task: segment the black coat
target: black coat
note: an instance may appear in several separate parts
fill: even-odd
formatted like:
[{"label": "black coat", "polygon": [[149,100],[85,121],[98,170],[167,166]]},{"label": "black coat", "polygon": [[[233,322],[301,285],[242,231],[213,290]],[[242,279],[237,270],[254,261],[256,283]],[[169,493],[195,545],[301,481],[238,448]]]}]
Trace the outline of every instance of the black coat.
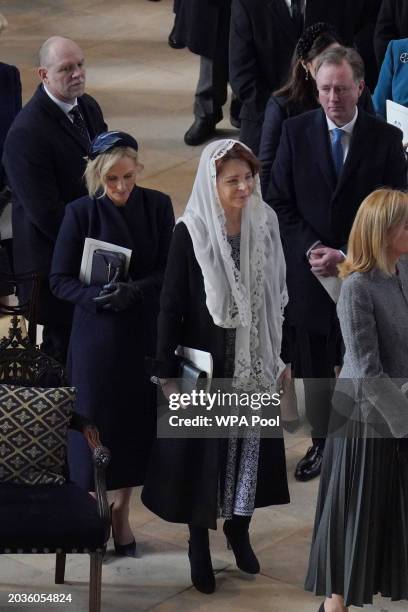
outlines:
[{"label": "black coat", "polygon": [[[266,106],[264,120],[262,130],[258,157],[262,165],[261,182],[262,192],[266,197],[267,189],[269,184],[271,171],[278,147],[282,131],[283,122],[289,118],[305,112],[319,108],[319,103],[316,99],[314,106],[302,111],[291,107],[286,96],[271,96]],[[375,112],[370,92],[366,86],[359,99],[358,106],[374,116]]]},{"label": "black coat", "polygon": [[[154,356],[156,341],[156,326],[159,307],[159,296],[174,223],[174,215],[169,197],[157,191],[135,187],[124,209],[119,209],[106,197],[101,199],[84,197],[68,205],[55,247],[50,280],[51,287],[56,296],[75,305],[74,317],[67,366],[70,383],[77,388],[76,410],[95,421],[100,431],[102,441],[112,452],[112,461],[108,471],[109,489],[142,484],[151,444],[154,436],[155,410],[155,390],[145,371],[145,356]],[[101,287],[83,285],[78,278],[85,237],[94,238],[132,249],[129,275],[142,291],[144,301],[123,312],[97,311],[93,298],[99,294]],[[89,454],[79,435],[73,438],[69,453],[72,479],[88,489],[92,480],[92,468]],[[81,465],[82,454],[89,459]]]},{"label": "black coat", "polygon": [[215,50],[220,41],[224,39],[228,42],[229,30],[229,23],[231,0],[179,0],[174,4],[174,9],[177,14],[176,25],[175,38],[189,48],[193,53],[213,59],[215,55]]},{"label": "black coat", "polygon": [[[54,246],[66,204],[86,194],[83,176],[86,164],[87,143],[64,113],[48,96],[40,85],[33,96],[16,118],[10,129],[5,142],[3,160],[13,194],[13,237],[15,270],[19,273],[35,270],[41,277],[41,290],[39,306],[39,323],[69,323],[72,316],[72,309],[54,298],[49,291],[48,280]],[[84,94],[78,101],[91,138],[107,129],[100,107],[92,97]]]},{"label": "black coat", "polygon": [[408,37],[408,3],[404,0],[383,0],[378,16],[374,37],[374,42],[375,50],[378,66],[381,67],[388,44],[392,40],[404,38]]},{"label": "black coat", "polygon": [[[0,161],[3,154],[4,142],[10,126],[21,108],[22,103],[20,74],[16,67],[6,64],[0,62]],[[0,192],[5,185],[5,175],[3,166],[0,162]]]},{"label": "black coat", "polygon": [[[160,311],[158,327],[157,374],[162,377],[176,377],[177,363],[174,357],[174,350],[180,344],[212,353],[214,365],[214,378],[222,378],[224,373],[225,351],[225,329],[215,325],[207,308],[202,272],[195,257],[191,238],[184,222],[176,225],[171,245],[160,303]],[[190,523],[210,528],[216,528],[218,478],[220,470],[220,439],[165,439],[156,440],[142,496],[143,503],[157,515],[171,522]],[[274,504],[281,504],[289,502],[283,439],[261,439],[255,506],[259,507]]]},{"label": "black coat", "polygon": [[405,190],[407,168],[403,149],[401,131],[360,110],[354,129],[347,158],[338,182],[335,173],[326,118],[322,108],[285,121],[281,139],[272,171],[271,180],[266,200],[275,210],[278,216],[287,266],[287,281],[289,294],[288,315],[290,323],[312,332],[323,334],[329,333],[335,312],[334,303],[311,272],[305,253],[315,242],[320,241],[325,245],[333,248],[344,249],[358,208],[365,197],[381,185]]},{"label": "black coat", "polygon": [[[297,41],[297,35],[285,0],[233,0],[231,11],[230,50],[230,82],[233,90],[242,102],[241,117],[256,122],[262,121],[265,107],[271,93],[283,84],[287,77],[292,57]],[[305,27],[320,21],[331,22],[346,44],[352,45],[357,34],[370,23],[375,23],[379,0],[309,0],[306,4]]]}]

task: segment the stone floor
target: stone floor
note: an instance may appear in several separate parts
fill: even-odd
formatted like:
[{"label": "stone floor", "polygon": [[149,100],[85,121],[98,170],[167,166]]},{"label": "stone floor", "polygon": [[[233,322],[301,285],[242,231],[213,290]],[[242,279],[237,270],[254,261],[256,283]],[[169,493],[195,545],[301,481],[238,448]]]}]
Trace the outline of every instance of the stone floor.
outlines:
[{"label": "stone floor", "polygon": [[[74,38],[85,50],[87,68],[88,92],[96,97],[102,107],[110,128],[127,130],[138,138],[145,169],[139,183],[170,193],[177,215],[182,212],[191,188],[201,148],[190,148],[183,144],[183,134],[191,123],[193,94],[197,77],[198,59],[186,50],[171,50],[166,43],[172,24],[172,1],[127,0],[119,2],[103,0],[0,0],[0,9],[9,19],[9,29],[0,37],[0,60],[17,65],[21,71],[24,101],[30,97],[36,85],[36,53],[41,43],[50,35],[59,34]],[[261,575],[253,579],[237,570],[220,531],[211,534],[214,564],[217,574],[217,592],[210,596],[200,594],[191,587],[186,550],[187,535],[185,527],[165,523],[146,510],[140,502],[140,491],[135,492],[132,505],[131,520],[139,547],[139,558],[124,560],[107,555],[103,571],[102,609],[107,612],[156,610],[160,612],[263,612],[315,612],[321,603],[302,588],[307,561],[318,482],[303,484],[295,482],[292,475],[296,463],[304,453],[308,441],[292,436],[287,442],[287,458],[291,499],[291,505],[257,511],[253,522],[252,539],[262,567]],[[86,556],[72,555],[67,563],[66,584],[56,587],[53,583],[54,558],[50,555],[0,556],[0,611],[12,609],[71,610],[78,612],[87,610],[89,560]],[[8,593],[72,593],[72,603],[63,605],[7,604]],[[406,604],[392,604],[379,598],[370,610],[396,612],[406,611]],[[219,136],[238,136],[225,119],[219,126]]]}]

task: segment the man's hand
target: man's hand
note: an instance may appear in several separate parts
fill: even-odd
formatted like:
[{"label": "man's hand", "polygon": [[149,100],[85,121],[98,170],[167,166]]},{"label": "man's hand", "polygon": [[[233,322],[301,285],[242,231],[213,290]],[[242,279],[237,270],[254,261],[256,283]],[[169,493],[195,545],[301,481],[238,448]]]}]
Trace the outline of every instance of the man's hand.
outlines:
[{"label": "man's hand", "polygon": [[324,277],[334,276],[338,276],[337,264],[341,263],[344,259],[343,255],[339,250],[324,246],[325,245],[319,245],[311,251],[309,255],[309,263],[310,263],[312,272]]}]

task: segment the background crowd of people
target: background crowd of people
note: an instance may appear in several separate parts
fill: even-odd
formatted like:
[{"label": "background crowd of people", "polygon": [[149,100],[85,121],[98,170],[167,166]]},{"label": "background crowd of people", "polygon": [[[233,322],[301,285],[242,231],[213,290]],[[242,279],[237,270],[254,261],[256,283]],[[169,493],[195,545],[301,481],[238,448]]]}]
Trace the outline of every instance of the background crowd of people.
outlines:
[{"label": "background crowd of people", "polygon": [[[175,49],[186,47],[201,57],[193,109],[194,121],[183,137],[186,145],[197,146],[214,137],[231,85],[231,124],[239,130],[239,139],[217,140],[203,150],[187,207],[175,226],[170,198],[159,191],[138,187],[138,144],[133,134],[108,129],[98,102],[85,93],[84,53],[75,41],[57,35],[45,40],[39,51],[37,91],[21,110],[21,86],[18,68],[0,63],[1,206],[12,204],[13,250],[3,244],[1,265],[19,273],[35,271],[41,280],[37,322],[43,325],[42,350],[65,365],[69,382],[77,388],[77,410],[94,421],[113,456],[107,473],[116,553],[134,557],[137,545],[128,520],[132,487],[144,484],[142,502],[161,518],[189,525],[189,555],[192,583],[201,592],[212,593],[216,587],[207,534],[223,517],[223,529],[240,569],[254,575],[261,569],[249,539],[250,521],[256,507],[289,503],[283,436],[217,439],[155,440],[155,392],[144,357],[155,357],[154,368],[165,396],[169,379],[177,377],[175,350],[179,344],[210,352],[214,362],[214,376],[269,391],[290,386],[292,377],[304,378],[306,415],[311,427],[312,445],[296,467],[295,478],[306,482],[322,473],[306,588],[326,598],[320,610],[343,612],[348,606],[370,604],[377,591],[395,600],[408,599],[408,467],[406,447],[400,439],[407,436],[408,401],[392,379],[408,377],[405,361],[408,299],[404,255],[408,253],[407,166],[401,131],[385,122],[385,99],[407,105],[405,81],[408,47],[408,15],[405,4],[397,0],[354,0],[350,2],[309,2],[305,0],[179,0],[174,3],[175,21],[167,42]],[[133,251],[127,273],[104,284],[87,285],[79,278],[85,238],[101,240]],[[331,401],[337,379],[380,380],[380,388],[367,383],[358,392],[358,419],[347,418],[341,438],[330,435]],[[87,490],[93,491],[89,452],[73,434],[68,447],[72,478]],[[365,401],[377,410],[387,432],[382,438],[371,437]],[[338,307],[327,289],[327,282],[336,280],[343,279]],[[25,302],[28,287],[18,297]]]}]

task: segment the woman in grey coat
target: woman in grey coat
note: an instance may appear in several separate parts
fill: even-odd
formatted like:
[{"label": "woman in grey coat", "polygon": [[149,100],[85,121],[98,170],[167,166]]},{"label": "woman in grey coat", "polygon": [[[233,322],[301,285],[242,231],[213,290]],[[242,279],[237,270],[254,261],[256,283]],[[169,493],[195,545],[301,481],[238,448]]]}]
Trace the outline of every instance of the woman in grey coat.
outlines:
[{"label": "woman in grey coat", "polygon": [[306,585],[306,589],[327,598],[320,608],[320,612],[345,612],[350,605],[361,606],[372,603],[373,595],[379,593],[394,600],[408,599],[408,460],[407,445],[408,427],[408,403],[403,384],[408,378],[408,261],[404,256],[408,251],[408,194],[381,188],[369,195],[362,204],[356,216],[350,236],[347,257],[339,267],[341,276],[344,280],[337,309],[345,346],[344,364],[336,387],[331,433],[326,445]]}]

